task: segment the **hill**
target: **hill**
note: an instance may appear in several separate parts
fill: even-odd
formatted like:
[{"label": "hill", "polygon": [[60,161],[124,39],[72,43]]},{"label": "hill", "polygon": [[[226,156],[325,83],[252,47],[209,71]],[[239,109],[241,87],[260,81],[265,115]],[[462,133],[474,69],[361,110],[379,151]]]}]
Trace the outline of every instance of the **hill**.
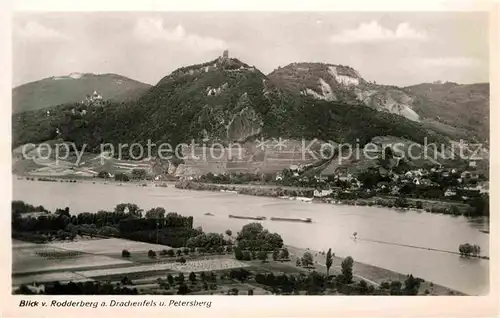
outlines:
[{"label": "hill", "polygon": [[483,83],[463,85],[448,82],[446,83],[431,83],[417,85],[403,88],[403,90],[414,97],[413,106],[416,112],[441,126],[453,126],[466,132],[470,138],[471,134],[481,141],[487,141],[489,137],[489,83]]},{"label": "hill", "polygon": [[309,96],[319,100],[336,101],[349,104],[362,104],[376,110],[397,114],[413,121],[419,121],[420,117],[414,110],[412,104],[412,99],[405,91],[393,86],[378,85],[374,83],[364,80],[358,72],[349,66],[320,63],[293,63],[275,70],[268,75],[270,81],[276,85],[285,89],[291,93]]},{"label": "hill", "polygon": [[[112,143],[117,148],[119,144],[139,143],[146,147],[149,141],[153,144],[168,143],[174,147],[182,143],[190,144],[192,140],[209,145],[215,141],[227,146],[229,143],[238,142],[245,148],[243,157],[240,161],[224,157],[201,159],[187,158],[184,169],[194,171],[213,172],[222,171],[279,171],[293,163],[311,163],[311,158],[303,158],[300,152],[303,139],[363,145],[378,136],[397,136],[422,144],[427,136],[429,142],[448,143],[449,137],[446,133],[438,132],[417,121],[413,121],[393,113],[377,110],[353,99],[349,101],[314,98],[307,94],[295,94],[266,76],[256,68],[234,58],[220,57],[212,61],[181,68],[164,77],[153,87],[136,100],[123,103],[107,101],[106,107],[97,107],[80,103],[70,103],[51,108],[49,115],[45,110],[35,110],[12,115],[13,148],[28,143],[39,143],[49,140],[61,140],[74,143],[87,152],[99,153],[103,143]],[[289,149],[280,154],[273,146],[263,151],[256,148],[255,139],[263,138],[268,140],[279,137],[289,140]],[[122,152],[122,160],[141,155],[126,148]],[[153,148],[153,156],[157,149]]]},{"label": "hill", "polygon": [[12,92],[12,107],[13,113],[17,113],[25,111],[36,110],[63,104],[80,102],[95,91],[100,93],[104,99],[119,102],[134,100],[147,91],[151,86],[117,74],[105,74],[99,75],[87,73],[72,73],[67,76],[52,77],[29,83],[14,88]]},{"label": "hill", "polygon": [[482,84],[460,85],[455,83],[433,84],[423,84],[402,88],[394,86],[381,85],[364,80],[358,72],[352,68],[347,66],[321,63],[293,63],[283,67],[279,68],[270,73],[268,77],[271,83],[291,94],[309,96],[317,100],[332,101],[350,105],[361,104],[373,109],[399,115],[413,121],[422,123],[424,127],[455,138],[487,140],[489,133],[489,84]]}]

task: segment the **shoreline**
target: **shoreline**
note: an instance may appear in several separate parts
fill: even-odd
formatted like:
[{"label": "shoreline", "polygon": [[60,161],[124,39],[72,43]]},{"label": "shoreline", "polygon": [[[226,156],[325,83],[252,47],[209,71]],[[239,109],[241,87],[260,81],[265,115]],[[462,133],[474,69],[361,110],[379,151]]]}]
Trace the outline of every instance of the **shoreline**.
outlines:
[{"label": "shoreline", "polygon": [[[93,183],[107,184],[118,186],[122,186],[128,184],[143,187],[153,186],[154,187],[166,187],[173,186],[178,189],[188,190],[218,192],[222,192],[246,195],[259,196],[291,200],[301,201],[305,203],[314,203],[331,204],[347,206],[357,206],[383,208],[405,211],[413,211],[419,213],[424,212],[441,214],[455,216],[465,215],[465,213],[453,213],[449,211],[449,206],[459,206],[463,209],[468,206],[465,204],[451,201],[409,198],[406,199],[414,205],[407,207],[396,207],[394,203],[397,199],[397,196],[387,195],[381,195],[368,198],[342,199],[336,199],[325,197],[317,197],[313,195],[315,189],[306,187],[302,188],[289,186],[283,186],[271,184],[218,184],[193,181],[155,180],[132,180],[125,182],[112,179],[104,179],[93,177],[47,176],[37,176],[21,175],[12,173],[19,180],[46,182]],[[417,208],[415,202],[419,200],[422,204],[422,208]]]},{"label": "shoreline", "polygon": [[[404,281],[406,275],[387,269],[368,264],[355,262],[360,269],[355,270],[355,272],[361,271],[360,276],[379,284],[381,281],[385,281],[392,278],[394,280],[400,280]],[[112,180],[94,179],[88,179],[86,180],[79,180],[78,183],[85,183],[90,184],[90,182],[95,183],[119,186],[122,182]],[[457,291],[447,287],[443,286],[434,285],[434,292],[443,295],[450,291],[460,294],[466,295],[465,293]],[[164,183],[168,184],[168,186],[175,185],[175,188],[179,189],[176,183],[171,181],[149,181],[148,183],[155,187],[155,184]],[[123,185],[135,186],[140,186],[145,182],[141,181],[133,181],[131,182],[124,182]],[[290,246],[291,249],[299,251],[300,255],[307,251],[307,248],[301,248]],[[314,252],[319,254],[315,258],[319,264],[324,263],[324,260],[320,262],[319,260],[325,257],[316,251]],[[339,265],[343,258],[339,257],[334,257],[334,265]],[[253,186],[244,185],[240,185],[240,188],[250,188]],[[208,189],[197,189],[200,191],[211,191]],[[443,290],[438,293],[438,288],[443,288]],[[189,188],[181,188],[187,190],[194,190]],[[247,194],[245,193],[236,192],[239,194]],[[349,204],[335,203],[338,204],[347,205]],[[276,190],[268,187],[266,187],[271,190]],[[26,180],[26,178],[21,178],[21,180]],[[324,203],[322,202],[313,202],[316,203]]]},{"label": "shoreline", "polygon": [[[179,181],[175,183],[175,188],[179,189],[200,191],[223,192],[231,192],[237,194],[267,197],[277,198],[285,200],[294,200],[309,203],[335,204],[337,205],[352,206],[375,207],[406,211],[435,213],[454,216],[467,216],[463,212],[455,214],[449,211],[449,206],[459,206],[463,209],[469,206],[464,204],[455,202],[423,199],[407,198],[408,201],[415,204],[407,207],[397,207],[395,203],[397,197],[387,195],[383,196],[374,196],[370,198],[340,199],[336,199],[325,197],[316,197],[313,195],[314,189],[310,188],[284,187],[273,185],[227,184],[217,184],[188,181]],[[416,201],[420,201],[423,208],[416,208]]]}]

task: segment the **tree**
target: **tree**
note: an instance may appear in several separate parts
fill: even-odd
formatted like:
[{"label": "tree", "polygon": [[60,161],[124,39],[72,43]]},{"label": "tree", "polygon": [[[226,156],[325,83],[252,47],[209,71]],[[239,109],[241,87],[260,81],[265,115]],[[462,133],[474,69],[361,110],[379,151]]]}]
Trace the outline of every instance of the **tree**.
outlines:
[{"label": "tree", "polygon": [[149,250],[148,253],[148,257],[152,258],[156,257],[156,252],[152,250]]},{"label": "tree", "polygon": [[246,224],[238,234],[236,238],[239,247],[243,250],[259,251],[262,250],[271,251],[275,249],[280,249],[283,245],[283,241],[280,235],[276,233],[271,233],[263,228],[261,223],[252,223]]},{"label": "tree", "polygon": [[230,237],[232,236],[232,231],[229,229],[225,231],[225,234]]},{"label": "tree", "polygon": [[181,256],[182,255],[182,251],[180,249],[176,250],[176,252],[177,256]]},{"label": "tree", "polygon": [[277,261],[279,257],[279,252],[278,250],[274,250],[272,254],[272,257],[274,261]]},{"label": "tree", "polygon": [[153,208],[146,212],[145,217],[148,219],[163,219],[165,216],[166,212],[164,208],[160,207],[155,207],[157,208]]},{"label": "tree", "polygon": [[303,266],[307,268],[308,267],[313,265],[314,264],[314,260],[312,254],[309,252],[305,252],[302,257],[301,261]]},{"label": "tree", "polygon": [[288,260],[289,258],[289,250],[288,252],[287,248],[283,248],[281,252],[281,258],[285,260]]},{"label": "tree", "polygon": [[262,261],[262,263],[265,263],[266,262],[268,257],[268,253],[265,251],[259,251],[258,255],[258,259]]},{"label": "tree", "polygon": [[174,283],[174,277],[170,274],[168,274],[167,279],[167,280],[169,284],[169,285],[173,285]]},{"label": "tree", "polygon": [[235,247],[234,250],[234,254],[236,259],[239,260],[243,260],[244,256],[244,255],[240,248],[239,247]]},{"label": "tree", "polygon": [[400,281],[392,281],[390,284],[390,295],[402,295],[402,289],[401,291],[402,285]]},{"label": "tree", "polygon": [[175,253],[173,249],[169,249],[168,251],[167,249],[166,255],[170,257],[176,256],[175,255]]},{"label": "tree", "polygon": [[237,288],[233,288],[228,291],[228,295],[237,295],[239,294],[239,290]]},{"label": "tree", "polygon": [[481,253],[481,249],[479,245],[473,245],[473,255],[475,256],[479,256]]},{"label": "tree", "polygon": [[416,202],[415,204],[417,209],[421,209],[423,208],[423,204],[422,201],[416,201]]},{"label": "tree", "polygon": [[186,263],[186,259],[184,257],[180,257],[177,261],[182,264],[185,264]]},{"label": "tree", "polygon": [[253,293],[253,289],[248,289],[248,295],[253,295],[254,291]]},{"label": "tree", "polygon": [[396,207],[400,207],[403,208],[408,207],[408,202],[404,195],[401,195],[396,199],[394,204],[395,204]]},{"label": "tree", "polygon": [[404,287],[402,291],[403,295],[417,295],[419,290],[421,281],[419,278],[414,278],[412,274],[408,275],[404,283]]},{"label": "tree", "polygon": [[125,285],[131,285],[132,283],[132,281],[126,276],[124,276],[121,281],[122,284]]},{"label": "tree", "polygon": [[196,274],[193,272],[192,271],[189,275],[189,279],[192,283],[193,285],[196,281]]},{"label": "tree", "polygon": [[349,285],[352,281],[353,275],[353,265],[354,261],[353,261],[352,257],[348,256],[342,261],[341,265],[343,278],[345,283]]},{"label": "tree", "polygon": [[299,267],[302,265],[301,261],[298,257],[296,261],[296,266]]},{"label": "tree", "polygon": [[179,275],[177,277],[177,281],[182,284],[183,282],[184,284],[185,278],[183,273],[179,273]]},{"label": "tree", "polygon": [[190,291],[187,285],[183,283],[179,286],[179,288],[177,294],[181,295],[185,295],[189,293]]},{"label": "tree", "polygon": [[252,256],[250,252],[250,251],[245,250],[245,251],[242,252],[242,260],[247,261],[248,261],[252,260]]},{"label": "tree", "polygon": [[129,251],[127,250],[122,250],[122,257],[130,257],[131,255]]},{"label": "tree", "polygon": [[123,173],[117,173],[115,176],[115,181],[128,182],[130,179],[128,175]]},{"label": "tree", "polygon": [[110,174],[109,173],[105,171],[100,171],[102,172],[99,172],[97,176],[98,178],[102,178],[106,179],[109,178]]},{"label": "tree", "polygon": [[137,180],[141,180],[146,179],[147,174],[146,170],[142,169],[133,169],[131,173],[132,174],[132,178]]},{"label": "tree", "polygon": [[329,275],[329,271],[333,263],[332,252],[330,247],[329,249],[326,256],[326,264],[325,264],[327,268],[327,278]]}]

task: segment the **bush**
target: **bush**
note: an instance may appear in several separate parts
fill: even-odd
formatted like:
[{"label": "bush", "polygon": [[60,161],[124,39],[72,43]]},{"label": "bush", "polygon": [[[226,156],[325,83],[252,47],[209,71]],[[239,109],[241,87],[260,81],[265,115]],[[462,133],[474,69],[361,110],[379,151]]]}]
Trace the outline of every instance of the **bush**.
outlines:
[{"label": "bush", "polygon": [[423,205],[422,201],[416,201],[415,206],[417,209],[423,209]]},{"label": "bush", "polygon": [[115,181],[129,182],[128,181],[130,180],[129,176],[123,173],[119,173],[115,175]]},{"label": "bush", "polygon": [[304,267],[308,267],[313,265],[314,264],[314,260],[312,254],[309,252],[305,252],[302,257],[301,262]]},{"label": "bush", "polygon": [[122,257],[130,257],[131,255],[129,251],[127,250],[122,250]]},{"label": "bush", "polygon": [[185,284],[181,284],[178,290],[177,294],[181,295],[185,295],[189,293],[190,291],[187,285]]},{"label": "bush", "polygon": [[179,257],[181,258],[177,259],[177,263],[178,262],[182,264],[185,264],[186,263],[186,259],[183,257]]},{"label": "bush", "polygon": [[234,249],[234,253],[235,259],[240,260],[244,260],[244,251],[243,253],[239,247],[235,247]]},{"label": "bush", "polygon": [[148,257],[154,258],[155,256],[156,258],[156,252],[152,250],[149,250],[148,253]]},{"label": "bush", "polygon": [[250,252],[246,250],[242,252],[242,260],[247,261],[248,261],[252,260],[252,256]]}]

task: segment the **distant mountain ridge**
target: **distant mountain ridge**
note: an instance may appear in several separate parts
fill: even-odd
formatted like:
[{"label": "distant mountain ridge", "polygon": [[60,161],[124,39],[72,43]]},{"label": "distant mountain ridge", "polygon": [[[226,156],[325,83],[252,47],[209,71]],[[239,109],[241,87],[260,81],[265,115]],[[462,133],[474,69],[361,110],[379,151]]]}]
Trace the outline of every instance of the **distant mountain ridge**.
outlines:
[{"label": "distant mountain ridge", "polygon": [[449,82],[443,83],[424,83],[403,88],[403,90],[413,97],[413,107],[417,113],[431,121],[444,125],[453,126],[466,132],[469,138],[473,135],[477,137],[480,141],[485,141],[489,140],[490,118],[489,112],[490,102],[490,94],[489,83],[464,84],[460,84]]},{"label": "distant mountain ridge", "polygon": [[323,63],[304,63],[290,63],[273,71],[268,76],[271,83],[293,94],[299,94],[319,100],[336,101],[348,104],[361,104],[374,109],[399,115],[416,122],[420,122],[443,133],[448,133],[462,136],[475,137],[481,140],[487,140],[489,136],[489,84],[485,83],[462,85],[448,82],[444,83],[422,84],[406,87],[382,85],[364,80],[359,72],[348,66]]},{"label": "distant mountain ridge", "polygon": [[[440,118],[433,119],[427,100],[433,101],[436,107],[440,107],[438,95],[426,96],[426,88],[402,88],[379,85],[364,80],[356,70],[346,66],[317,63],[298,63],[276,70],[267,76],[253,66],[225,55],[204,63],[180,68],[162,78],[155,86],[149,87],[136,97],[124,101],[110,100],[104,108],[82,103],[83,95],[74,101],[51,108],[49,113],[44,109],[15,113],[12,118],[13,148],[28,143],[39,143],[48,140],[62,140],[75,143],[79,148],[85,146],[85,151],[99,153],[102,143],[121,144],[139,143],[145,146],[149,140],[154,144],[168,143],[174,146],[192,141],[209,143],[216,142],[226,145],[235,141],[245,145],[245,157],[241,160],[214,160],[208,162],[190,158],[182,168],[188,170],[218,173],[222,171],[280,171],[292,163],[311,163],[311,159],[301,159],[300,147],[302,140],[320,140],[363,145],[381,136],[389,136],[423,144],[426,137],[429,143],[448,144],[466,129],[442,123]],[[286,156],[273,148],[262,151],[256,148],[254,140],[269,139],[287,138],[291,146]],[[60,80],[50,80],[54,82],[78,82],[87,75],[73,74]],[[105,99],[107,92],[99,90]],[[122,155],[128,156],[126,149]]]},{"label": "distant mountain ridge", "polygon": [[318,99],[330,101],[337,101],[352,104],[357,104],[361,103],[371,108],[381,111],[385,111],[405,117],[413,121],[420,121],[420,116],[413,110],[412,103],[412,98],[405,93],[405,91],[393,86],[380,85],[364,80],[358,71],[348,66],[322,63],[293,63],[275,70],[268,75],[270,81],[292,93],[306,95]]},{"label": "distant mountain ridge", "polygon": [[135,100],[149,89],[151,85],[139,82],[123,76],[115,74],[70,73],[68,76],[61,76],[51,77],[17,86],[12,91],[12,107],[13,113],[47,108],[63,104],[79,102],[96,90],[102,95],[104,99],[119,102]]},{"label": "distant mountain ridge", "polygon": [[[324,69],[333,77],[338,76],[335,89],[335,98],[317,98],[308,94],[294,93],[283,83],[291,83],[300,87],[309,85],[294,81],[276,81],[272,76],[268,77],[257,69],[235,58],[223,56],[209,62],[180,68],[165,77],[134,101],[123,103],[112,103],[103,108],[88,108],[83,116],[82,105],[67,104],[51,110],[49,117],[35,112],[26,112],[13,117],[13,132],[15,144],[59,138],[97,148],[101,141],[116,143],[151,140],[155,142],[183,143],[192,139],[224,142],[243,141],[258,137],[333,140],[340,142],[367,142],[376,136],[385,135],[404,136],[409,139],[421,142],[427,136],[444,140],[446,137],[404,117],[370,108],[354,98],[355,92],[348,90],[337,90],[337,86],[357,84],[365,86],[372,85],[364,81],[352,68]],[[106,98],[105,91],[99,92]]]}]

